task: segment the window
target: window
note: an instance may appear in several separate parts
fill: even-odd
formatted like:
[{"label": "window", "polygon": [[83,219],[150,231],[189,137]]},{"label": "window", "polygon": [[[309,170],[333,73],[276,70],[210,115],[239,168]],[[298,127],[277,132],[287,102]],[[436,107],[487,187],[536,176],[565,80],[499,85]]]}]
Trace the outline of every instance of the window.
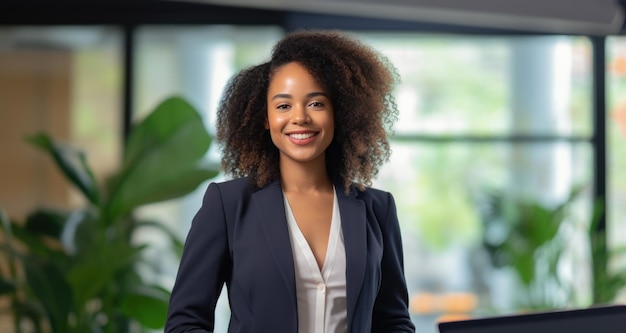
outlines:
[{"label": "window", "polygon": [[[578,263],[587,255],[584,251],[561,244],[563,252],[555,274],[541,271],[541,265],[548,267],[555,258],[545,253],[532,261],[538,278],[548,282],[536,281],[524,288],[514,268],[494,266],[493,261],[505,254],[502,248],[488,252],[483,243],[486,238],[505,237],[510,224],[504,215],[494,217],[487,204],[495,200],[504,205],[526,207],[533,203],[548,212],[567,199],[573,188],[591,185],[592,149],[589,141],[591,137],[591,102],[590,45],[585,38],[558,36],[469,36],[424,34],[360,33],[362,37],[382,51],[397,68],[402,80],[396,92],[400,114],[392,144],[393,154],[375,185],[393,193],[396,199],[405,245],[405,263],[413,316],[420,332],[435,332],[435,320],[476,315],[488,315],[586,304],[590,302],[588,272],[581,272]],[[560,233],[585,241],[584,228],[590,207],[590,193],[584,193],[570,204],[571,220],[563,223]],[[499,223],[495,228],[486,222]]]},{"label": "window", "polygon": [[101,180],[118,166],[120,157],[122,119],[121,102],[121,29],[103,26],[80,27],[72,26],[56,26],[52,27],[0,27],[0,123],[2,127],[0,134],[0,149],[3,153],[0,184],[11,191],[0,191],[0,203],[8,209],[8,214],[21,218],[33,209],[41,206],[63,208],[77,204],[80,196],[70,191],[69,185],[45,155],[24,142],[24,136],[36,134],[41,131],[46,132],[59,142],[68,142],[84,151],[96,177]]}]

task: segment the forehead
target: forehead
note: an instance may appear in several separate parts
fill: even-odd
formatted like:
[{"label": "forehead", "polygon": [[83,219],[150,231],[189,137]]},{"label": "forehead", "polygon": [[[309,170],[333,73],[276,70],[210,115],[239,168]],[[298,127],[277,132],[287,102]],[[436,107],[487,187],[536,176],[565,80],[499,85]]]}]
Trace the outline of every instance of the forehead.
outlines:
[{"label": "forehead", "polygon": [[270,89],[279,87],[280,86],[310,86],[321,90],[321,86],[307,68],[301,64],[296,62],[291,62],[275,68],[270,78]]}]

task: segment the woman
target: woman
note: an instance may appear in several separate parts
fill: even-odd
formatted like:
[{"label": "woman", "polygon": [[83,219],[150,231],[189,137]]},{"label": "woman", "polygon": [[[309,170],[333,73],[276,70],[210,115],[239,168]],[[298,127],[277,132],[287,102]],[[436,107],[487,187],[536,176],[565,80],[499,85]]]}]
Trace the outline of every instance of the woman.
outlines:
[{"label": "woman", "polygon": [[241,72],[231,80],[225,91],[218,111],[217,140],[223,150],[222,167],[236,179],[210,185],[189,232],[170,303],[165,332],[212,332],[214,325],[214,308],[223,285],[227,286],[231,317],[228,332],[288,332],[311,333],[336,332],[414,332],[407,308],[408,299],[403,269],[402,243],[392,194],[368,187],[381,164],[389,159],[390,149],[386,136],[398,114],[391,92],[397,77],[395,70],[378,52],[354,39],[335,31],[302,31],[289,34],[276,44],[269,61]]}]

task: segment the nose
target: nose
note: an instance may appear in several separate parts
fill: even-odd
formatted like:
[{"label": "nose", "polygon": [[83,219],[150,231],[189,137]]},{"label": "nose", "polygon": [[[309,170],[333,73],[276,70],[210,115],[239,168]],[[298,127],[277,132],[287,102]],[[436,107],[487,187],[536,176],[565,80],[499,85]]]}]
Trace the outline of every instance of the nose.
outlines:
[{"label": "nose", "polygon": [[308,112],[304,106],[299,105],[293,107],[292,120],[293,124],[305,124],[310,122],[310,117],[308,113]]}]

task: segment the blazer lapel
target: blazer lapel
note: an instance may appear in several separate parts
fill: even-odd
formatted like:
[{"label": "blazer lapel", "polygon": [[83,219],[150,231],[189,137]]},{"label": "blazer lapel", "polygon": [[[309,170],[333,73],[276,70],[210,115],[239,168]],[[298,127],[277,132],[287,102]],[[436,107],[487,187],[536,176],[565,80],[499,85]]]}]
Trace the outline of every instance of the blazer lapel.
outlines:
[{"label": "blazer lapel", "polygon": [[290,296],[290,300],[293,304],[294,309],[296,309],[295,272],[290,238],[285,213],[285,209],[281,187],[279,181],[277,180],[256,192],[252,196],[255,207],[257,219],[261,226],[267,244],[273,256]]},{"label": "blazer lapel", "polygon": [[[356,198],[356,190],[353,186],[348,196],[343,192],[344,186],[336,182],[335,187],[339,207],[346,254],[346,296],[348,323],[351,327],[357,302],[363,282],[366,264],[366,215],[364,203]],[[279,181],[277,180],[253,194],[254,208],[257,212],[258,220],[261,225],[265,239],[275,260],[289,294],[293,307],[297,309],[295,283],[295,272],[290,238],[286,220],[283,196]]]},{"label": "blazer lapel", "polygon": [[348,195],[344,194],[344,185],[335,184],[339,207],[346,254],[346,282],[347,286],[346,295],[348,325],[351,326],[357,302],[363,282],[366,264],[366,215],[364,203],[356,198],[356,189],[353,187]]}]

